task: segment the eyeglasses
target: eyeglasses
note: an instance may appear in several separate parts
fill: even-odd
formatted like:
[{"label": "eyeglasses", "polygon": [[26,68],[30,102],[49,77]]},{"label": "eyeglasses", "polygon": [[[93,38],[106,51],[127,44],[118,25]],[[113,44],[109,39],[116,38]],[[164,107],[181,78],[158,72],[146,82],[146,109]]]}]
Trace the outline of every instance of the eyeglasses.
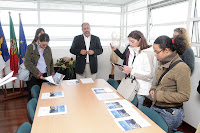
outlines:
[{"label": "eyeglasses", "polygon": [[155,50],[154,53],[158,54],[163,50],[158,51]]}]

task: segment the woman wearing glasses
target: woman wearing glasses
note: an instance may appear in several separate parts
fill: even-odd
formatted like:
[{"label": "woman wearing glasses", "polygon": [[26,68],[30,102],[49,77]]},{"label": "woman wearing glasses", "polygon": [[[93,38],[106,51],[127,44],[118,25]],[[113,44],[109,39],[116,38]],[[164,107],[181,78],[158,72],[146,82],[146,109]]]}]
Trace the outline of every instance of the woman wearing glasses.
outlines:
[{"label": "woman wearing glasses", "polygon": [[54,76],[54,71],[52,54],[51,49],[48,45],[48,44],[50,40],[48,34],[44,33],[41,33],[37,41],[30,44],[27,48],[25,56],[25,62],[24,60],[25,67],[29,70],[30,74],[29,77],[29,81],[27,81],[27,85],[29,96],[28,94],[28,99],[29,101],[32,97],[31,96],[31,90],[32,86],[37,85],[41,86],[44,81],[44,77],[51,75]]},{"label": "woman wearing glasses", "polygon": [[139,31],[135,30],[136,31],[132,31],[128,36],[129,43],[130,43],[123,54],[117,49],[113,46],[111,44],[111,47],[114,51],[120,58],[125,59],[124,62],[124,67],[122,68],[120,67],[118,68],[127,74],[125,75],[134,76],[138,82],[140,86],[139,90],[137,94],[138,102],[138,108],[140,108],[142,106],[145,99],[144,95],[145,96],[147,96],[149,95],[149,91],[152,84],[153,78],[155,72],[155,68],[156,60],[154,56],[153,49],[148,45],[146,40],[143,34]]},{"label": "woman wearing glasses", "polygon": [[184,28],[177,28],[174,30],[173,37],[174,38],[178,35],[182,36],[185,40],[185,43],[187,47],[185,51],[181,56],[180,54],[181,59],[190,67],[191,71],[191,73],[193,72],[195,63],[195,58],[193,50],[191,48],[190,43],[190,39],[186,29]]},{"label": "woman wearing glasses", "polygon": [[[184,115],[183,106],[183,102],[188,101],[190,96],[190,88],[191,90],[190,81],[190,76],[191,72],[189,67],[185,64],[179,56],[183,54],[186,48],[186,45],[183,37],[179,36],[178,36],[174,39],[172,39],[166,36],[159,36],[155,41],[153,47],[155,54],[156,57],[159,62],[158,68],[156,74],[156,83],[155,85],[151,87],[150,94],[153,100],[153,104],[151,108],[158,112],[165,120],[167,122],[169,130],[169,133],[174,133],[182,122]],[[172,68],[163,76],[162,77],[163,74],[168,68]],[[175,62],[178,62],[176,61],[181,61],[173,67],[172,67]]]}]

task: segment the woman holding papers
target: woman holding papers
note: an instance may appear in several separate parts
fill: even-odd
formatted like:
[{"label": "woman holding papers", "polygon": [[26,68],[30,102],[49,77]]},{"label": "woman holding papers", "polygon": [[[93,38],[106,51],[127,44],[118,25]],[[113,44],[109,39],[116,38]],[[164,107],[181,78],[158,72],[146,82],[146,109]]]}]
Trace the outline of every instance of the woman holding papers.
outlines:
[{"label": "woman holding papers", "polygon": [[[41,85],[44,81],[44,77],[50,75],[54,76],[55,73],[54,72],[53,61],[51,49],[48,45],[50,39],[49,38],[48,34],[39,32],[38,35],[40,34],[39,39],[28,46],[26,51],[24,65],[25,63],[25,67],[30,71],[29,80],[28,82],[27,80],[27,86],[29,94],[28,99],[31,99],[31,91],[30,91],[33,85],[37,84],[37,85],[41,86]],[[37,35],[37,32],[36,33]]]},{"label": "woman holding papers", "polygon": [[129,43],[130,43],[123,54],[113,46],[111,44],[111,48],[117,53],[119,57],[125,57],[121,59],[125,59],[124,67],[117,67],[121,70],[127,74],[127,76],[130,76],[135,77],[138,82],[140,86],[139,90],[137,94],[138,102],[138,107],[141,107],[143,104],[145,97],[143,96],[148,95],[149,95],[149,91],[152,84],[153,78],[155,72],[155,68],[156,60],[154,56],[153,49],[148,45],[144,36],[140,31],[134,30],[136,31],[132,31],[128,36]]},{"label": "woman holding papers", "polygon": [[159,63],[158,70],[157,68],[156,81],[157,81],[155,85],[151,87],[150,94],[153,100],[153,104],[151,108],[158,112],[165,120],[167,123],[169,129],[169,133],[174,133],[182,122],[184,116],[183,103],[184,102],[189,100],[190,94],[191,85],[190,80],[190,76],[191,72],[189,67],[185,64],[179,56],[183,54],[186,48],[186,45],[184,41],[184,37],[178,36],[174,39],[172,39],[166,36],[159,36],[155,41],[153,46],[155,54]]}]

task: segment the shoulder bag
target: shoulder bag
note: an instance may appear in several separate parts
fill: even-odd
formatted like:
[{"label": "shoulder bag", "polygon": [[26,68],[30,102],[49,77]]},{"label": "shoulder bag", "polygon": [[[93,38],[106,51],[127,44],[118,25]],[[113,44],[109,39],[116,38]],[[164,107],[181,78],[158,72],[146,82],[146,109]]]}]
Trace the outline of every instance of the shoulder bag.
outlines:
[{"label": "shoulder bag", "polygon": [[117,90],[118,93],[126,99],[131,102],[134,98],[139,89],[139,84],[135,78],[136,77],[132,78],[132,76],[127,76],[125,77],[121,80],[121,82],[118,87]]}]

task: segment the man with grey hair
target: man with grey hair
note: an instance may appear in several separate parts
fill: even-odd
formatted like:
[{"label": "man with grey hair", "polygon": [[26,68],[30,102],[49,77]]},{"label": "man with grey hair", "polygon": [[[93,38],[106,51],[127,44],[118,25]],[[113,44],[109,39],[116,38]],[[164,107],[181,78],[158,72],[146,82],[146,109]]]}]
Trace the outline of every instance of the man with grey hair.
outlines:
[{"label": "man with grey hair", "polygon": [[103,53],[103,51],[99,37],[92,35],[91,36],[90,29],[91,31],[89,23],[83,23],[82,26],[82,30],[83,34],[81,35],[75,36],[71,47],[70,50],[71,53],[75,55],[76,55],[76,60],[75,67],[76,77],[77,79],[84,78],[91,78],[95,79],[98,68],[97,68],[98,66],[97,55],[99,55]]}]

